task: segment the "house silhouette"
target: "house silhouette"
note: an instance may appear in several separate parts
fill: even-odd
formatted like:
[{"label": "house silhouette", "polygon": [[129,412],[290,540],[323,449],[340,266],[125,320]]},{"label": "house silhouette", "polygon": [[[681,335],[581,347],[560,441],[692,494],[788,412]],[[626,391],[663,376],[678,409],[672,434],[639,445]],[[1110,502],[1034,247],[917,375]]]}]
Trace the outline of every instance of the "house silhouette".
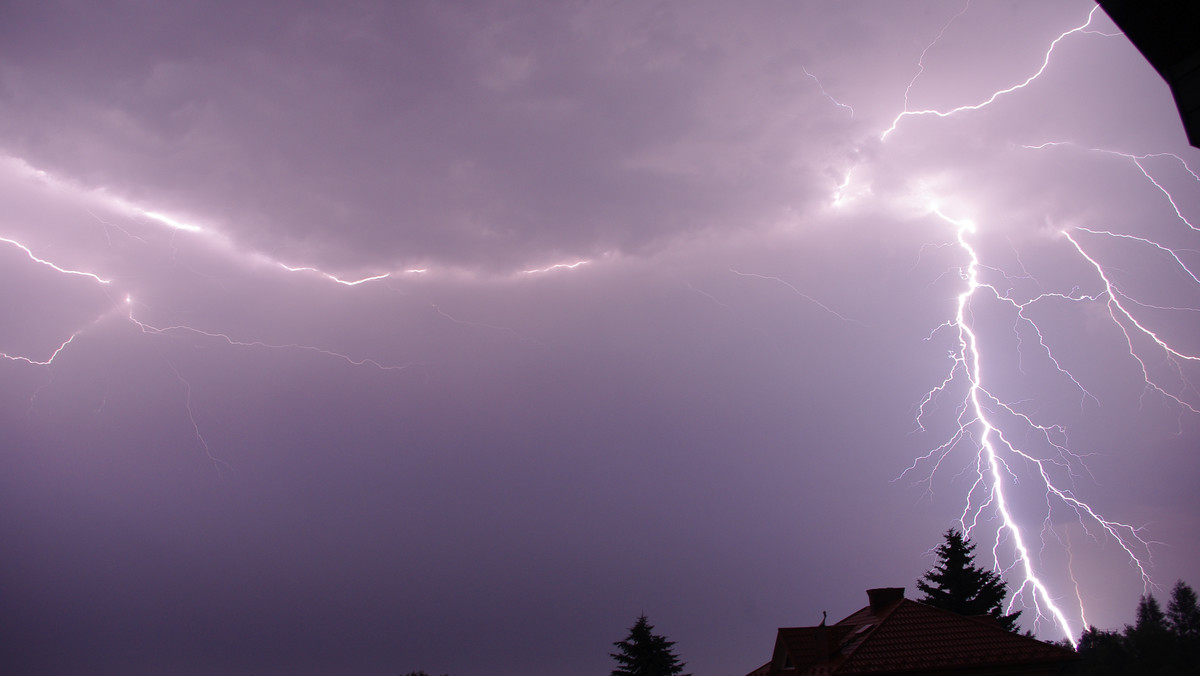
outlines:
[{"label": "house silhouette", "polygon": [[869,605],[834,624],[779,629],[771,660],[747,676],[811,676],[929,674],[941,676],[1047,676],[1061,674],[1079,659],[1073,650],[1007,631],[990,618],[963,616],[904,598],[904,588],[867,589]]}]

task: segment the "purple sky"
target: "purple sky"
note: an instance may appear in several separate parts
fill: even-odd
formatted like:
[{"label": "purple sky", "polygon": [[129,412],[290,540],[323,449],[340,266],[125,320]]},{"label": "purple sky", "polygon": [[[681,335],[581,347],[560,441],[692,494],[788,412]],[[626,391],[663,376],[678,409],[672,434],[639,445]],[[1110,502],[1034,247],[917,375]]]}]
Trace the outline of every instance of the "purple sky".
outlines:
[{"label": "purple sky", "polygon": [[1167,86],[1104,15],[1088,2],[432,3],[129,2],[0,3],[0,393],[1,652],[6,673],[343,674],[607,674],[612,646],[644,611],[698,676],[746,673],[768,659],[776,628],[839,618],[865,604],[866,587],[914,586],[946,527],[970,525],[981,561],[1003,569],[1026,627],[1045,639],[1128,623],[1145,584],[1200,583],[1199,392],[1200,151],[1188,147]]}]

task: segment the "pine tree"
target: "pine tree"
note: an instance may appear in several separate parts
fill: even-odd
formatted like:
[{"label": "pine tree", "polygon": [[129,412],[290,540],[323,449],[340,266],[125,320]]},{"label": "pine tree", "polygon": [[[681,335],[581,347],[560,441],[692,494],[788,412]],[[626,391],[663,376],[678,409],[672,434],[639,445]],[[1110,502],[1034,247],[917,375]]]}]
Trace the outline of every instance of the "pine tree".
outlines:
[{"label": "pine tree", "polygon": [[1132,626],[1126,625],[1124,633],[1125,641],[1136,665],[1136,673],[1157,673],[1165,665],[1169,663],[1173,655],[1174,641],[1167,624],[1167,618],[1153,594],[1140,597],[1136,613],[1136,623]]},{"label": "pine tree", "polygon": [[1186,673],[1187,668],[1197,669],[1200,664],[1200,605],[1195,591],[1180,579],[1173,588],[1166,615],[1168,627],[1173,635],[1175,643],[1175,652],[1173,661],[1181,673]]},{"label": "pine tree", "polygon": [[1081,659],[1080,665],[1071,672],[1080,676],[1127,676],[1134,672],[1134,664],[1124,637],[1117,631],[1101,631],[1090,625],[1082,634],[1076,650]]},{"label": "pine tree", "polygon": [[974,563],[973,553],[975,546],[957,530],[949,528],[944,535],[945,542],[937,547],[938,564],[917,581],[917,589],[924,593],[923,603],[967,616],[988,615],[1008,631],[1017,631],[1016,621],[1020,613],[1004,614],[1003,603],[1007,593],[1007,586],[998,573],[978,568]]},{"label": "pine tree", "polygon": [[684,666],[671,649],[675,642],[653,633],[653,626],[648,623],[647,617],[643,614],[638,619],[626,639],[613,643],[620,651],[610,655],[620,664],[611,672],[611,676],[679,676]]},{"label": "pine tree", "polygon": [[1167,619],[1171,631],[1180,639],[1200,639],[1200,605],[1198,601],[1196,592],[1188,585],[1179,579],[1172,591],[1171,599],[1168,604]]},{"label": "pine tree", "polygon": [[1081,676],[1171,676],[1200,673],[1200,610],[1194,590],[1180,580],[1174,587],[1167,611],[1163,612],[1157,600],[1151,594],[1140,597],[1136,611],[1135,625],[1125,625],[1123,632],[1107,631],[1101,632],[1092,627],[1083,633],[1078,646],[1078,653],[1082,659],[1075,673]]}]

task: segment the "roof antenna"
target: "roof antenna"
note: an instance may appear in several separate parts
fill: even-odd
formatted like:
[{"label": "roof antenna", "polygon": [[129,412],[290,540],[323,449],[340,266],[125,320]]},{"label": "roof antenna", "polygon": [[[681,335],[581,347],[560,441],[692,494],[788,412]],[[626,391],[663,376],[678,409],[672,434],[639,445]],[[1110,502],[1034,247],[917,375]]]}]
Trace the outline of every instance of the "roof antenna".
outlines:
[{"label": "roof antenna", "polygon": [[822,618],[821,622],[819,626],[826,626],[826,622],[827,614],[823,609],[822,614]]}]

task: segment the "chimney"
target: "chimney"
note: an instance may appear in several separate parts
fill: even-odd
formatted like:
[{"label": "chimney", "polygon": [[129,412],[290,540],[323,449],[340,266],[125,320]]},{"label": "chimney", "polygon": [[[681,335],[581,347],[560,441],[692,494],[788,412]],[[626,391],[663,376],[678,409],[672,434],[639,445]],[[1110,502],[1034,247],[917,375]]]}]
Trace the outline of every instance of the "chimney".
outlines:
[{"label": "chimney", "polygon": [[828,662],[838,651],[840,646],[838,644],[835,636],[829,628],[823,624],[816,627],[815,640],[815,648],[819,662]]},{"label": "chimney", "polygon": [[904,599],[904,587],[899,588],[885,588],[867,589],[870,609],[872,614],[879,614],[888,606],[900,600]]}]

